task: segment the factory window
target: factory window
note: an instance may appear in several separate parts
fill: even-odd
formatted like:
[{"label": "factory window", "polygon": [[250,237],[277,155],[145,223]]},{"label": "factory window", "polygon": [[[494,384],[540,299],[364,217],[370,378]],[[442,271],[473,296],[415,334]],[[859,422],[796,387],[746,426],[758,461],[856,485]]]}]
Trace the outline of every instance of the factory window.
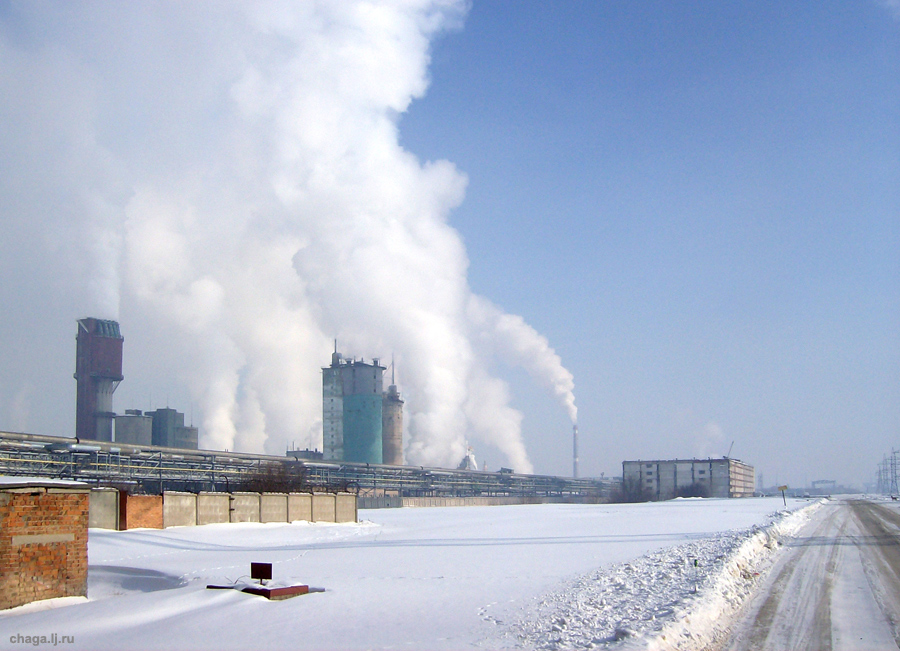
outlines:
[{"label": "factory window", "polygon": [[702,474],[701,475],[706,473],[706,470],[700,470],[699,469],[698,474]]},{"label": "factory window", "polygon": [[645,468],[652,468],[653,466],[653,464],[646,464]]},{"label": "factory window", "polygon": [[647,476],[651,476],[653,475],[653,471],[652,470],[649,470],[645,472]]},{"label": "factory window", "polygon": [[647,479],[646,482],[648,484],[653,484],[653,479]]}]

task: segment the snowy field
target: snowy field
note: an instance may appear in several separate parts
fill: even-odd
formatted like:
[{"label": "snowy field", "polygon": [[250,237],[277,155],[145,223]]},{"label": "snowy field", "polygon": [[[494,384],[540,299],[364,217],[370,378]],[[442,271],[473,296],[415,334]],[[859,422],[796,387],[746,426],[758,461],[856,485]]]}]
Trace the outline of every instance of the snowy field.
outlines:
[{"label": "snowy field", "polygon": [[[761,563],[774,535],[799,525],[812,502],[788,499],[788,516],[779,497],[736,500],[680,500],[632,505],[553,505],[361,510],[359,524],[237,524],[120,532],[90,530],[89,597],[51,600],[0,613],[0,644],[7,649],[11,635],[75,636],[70,649],[442,649],[632,647],[692,648],[719,613],[735,605],[753,583],[753,562]],[[230,590],[207,590],[205,585],[245,581],[252,562],[272,562],[275,584],[304,583],[324,591],[276,602]]]}]

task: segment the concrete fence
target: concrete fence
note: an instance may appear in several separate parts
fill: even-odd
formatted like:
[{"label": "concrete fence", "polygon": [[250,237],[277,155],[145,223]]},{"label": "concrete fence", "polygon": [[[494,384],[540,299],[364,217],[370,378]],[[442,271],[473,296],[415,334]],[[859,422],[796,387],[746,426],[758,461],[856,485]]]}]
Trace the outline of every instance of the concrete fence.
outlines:
[{"label": "concrete fence", "polygon": [[139,528],[163,528],[175,526],[190,526],[221,523],[252,522],[270,523],[300,521],[319,522],[358,522],[357,496],[349,493],[336,494],[320,493],[219,493],[211,492],[191,493],[168,491],[160,495],[130,495],[111,488],[95,488],[90,491],[89,512],[89,527],[119,530]]},{"label": "concrete fence", "polygon": [[197,523],[197,495],[192,493],[187,493],[167,491],[163,493],[163,527],[166,528],[174,526],[195,526]]},{"label": "concrete fence", "polygon": [[264,523],[275,522],[288,522],[287,494],[279,493],[264,493],[260,495],[260,502],[259,509],[260,513],[259,520]]},{"label": "concrete fence", "polygon": [[119,490],[112,488],[98,488],[90,490],[89,507],[89,527],[94,528],[112,529],[115,530],[119,528]]},{"label": "concrete fence", "polygon": [[357,496],[350,494],[339,494],[335,494],[335,522],[341,523],[346,522],[358,522],[358,517]]},{"label": "concrete fence", "polygon": [[447,507],[480,506],[516,505],[548,503],[565,500],[552,498],[500,496],[494,497],[411,497],[382,496],[378,497],[358,497],[358,508],[368,509],[410,507]]},{"label": "concrete fence", "polygon": [[231,496],[226,493],[201,492],[197,496],[197,525],[225,523],[230,522],[230,508]]},{"label": "concrete fence", "polygon": [[333,494],[321,493],[313,493],[312,498],[312,522],[335,522],[335,497]]},{"label": "concrete fence", "polygon": [[230,522],[260,522],[260,493],[235,493],[231,495],[231,509]]},{"label": "concrete fence", "polygon": [[308,493],[292,493],[287,495],[288,511],[288,521],[312,521],[312,495]]}]

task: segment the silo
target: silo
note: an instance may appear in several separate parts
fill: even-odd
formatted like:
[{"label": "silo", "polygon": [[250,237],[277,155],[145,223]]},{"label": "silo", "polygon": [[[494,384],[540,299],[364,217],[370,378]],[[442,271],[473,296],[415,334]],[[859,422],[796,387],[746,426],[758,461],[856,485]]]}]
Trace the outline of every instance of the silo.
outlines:
[{"label": "silo", "polygon": [[340,353],[335,351],[332,356],[332,366],[322,368],[323,376],[323,460],[343,460],[343,392],[342,369],[343,361]]},{"label": "silo", "polygon": [[123,378],[122,365],[123,338],[120,333],[118,322],[91,318],[79,319],[76,341],[76,370],[74,376],[77,382],[76,419],[76,437],[102,441],[112,441],[113,420],[115,416],[112,405],[112,395]]},{"label": "silo", "polygon": [[403,465],[402,430],[402,417],[403,403],[396,385],[391,384],[383,397],[382,416],[382,445],[383,463],[391,465]]},{"label": "silo", "polygon": [[381,464],[383,460],[382,451],[382,429],[383,373],[385,369],[375,359],[372,364],[367,364],[362,361],[354,361],[341,366],[341,373],[343,384],[343,460],[351,462]]},{"label": "silo", "polygon": [[117,415],[115,418],[115,442],[120,443],[143,446],[152,444],[152,427],[153,421],[152,416],[142,414],[141,410],[130,410],[125,410],[125,415]]}]

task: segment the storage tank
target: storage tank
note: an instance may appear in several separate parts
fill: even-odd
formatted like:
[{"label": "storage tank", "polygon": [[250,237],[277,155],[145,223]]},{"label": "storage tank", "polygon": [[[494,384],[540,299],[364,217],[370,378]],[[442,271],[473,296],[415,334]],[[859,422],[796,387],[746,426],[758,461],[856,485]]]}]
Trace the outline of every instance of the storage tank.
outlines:
[{"label": "storage tank", "polygon": [[379,464],[383,463],[382,445],[382,429],[383,373],[385,369],[375,359],[371,365],[359,360],[342,365],[343,395],[343,460],[350,462]]},{"label": "storage tank", "polygon": [[125,415],[117,415],[115,418],[115,442],[120,443],[142,446],[147,445],[152,445],[152,428],[153,420],[151,416],[146,416],[142,414],[141,410],[134,410],[130,409],[125,411]]}]

